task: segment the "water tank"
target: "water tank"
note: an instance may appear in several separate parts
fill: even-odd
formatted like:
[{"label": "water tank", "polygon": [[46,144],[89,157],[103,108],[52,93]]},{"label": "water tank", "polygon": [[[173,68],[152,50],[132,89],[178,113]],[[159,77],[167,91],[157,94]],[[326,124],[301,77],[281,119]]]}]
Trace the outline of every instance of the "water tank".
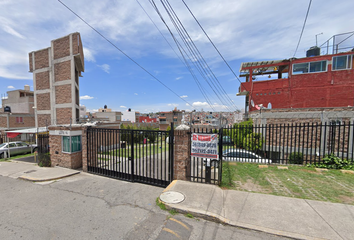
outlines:
[{"label": "water tank", "polygon": [[104,105],[104,109],[107,109],[107,105]]},{"label": "water tank", "polygon": [[316,46],[313,46],[315,47],[311,47],[308,51],[307,49],[306,56],[307,57],[319,56],[320,54],[320,48]]},{"label": "water tank", "polygon": [[7,106],[4,107],[4,112],[8,112],[11,113],[11,107]]}]

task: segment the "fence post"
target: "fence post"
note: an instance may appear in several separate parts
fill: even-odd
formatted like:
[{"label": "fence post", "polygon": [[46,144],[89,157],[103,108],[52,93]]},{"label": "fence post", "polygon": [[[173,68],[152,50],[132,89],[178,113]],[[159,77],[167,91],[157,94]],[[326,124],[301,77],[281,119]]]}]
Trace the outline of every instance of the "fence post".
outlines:
[{"label": "fence post", "polygon": [[218,171],[219,177],[218,175],[219,181],[219,185],[221,185],[222,179],[222,162],[223,146],[222,142],[223,136],[223,128],[222,128],[220,129],[219,130],[219,160]]},{"label": "fence post", "polygon": [[172,181],[174,177],[174,124],[175,123],[171,122],[171,128],[169,134],[170,139],[169,144],[169,169],[170,167],[169,174],[169,178],[168,180],[172,182]]},{"label": "fence post", "polygon": [[135,131],[131,130],[131,155],[130,159],[131,163],[131,181],[134,182],[134,132]]}]

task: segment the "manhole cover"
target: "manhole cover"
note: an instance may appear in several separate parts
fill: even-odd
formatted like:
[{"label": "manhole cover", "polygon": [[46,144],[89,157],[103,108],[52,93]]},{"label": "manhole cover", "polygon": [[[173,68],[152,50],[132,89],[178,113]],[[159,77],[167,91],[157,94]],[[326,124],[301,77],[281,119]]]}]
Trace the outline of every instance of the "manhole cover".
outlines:
[{"label": "manhole cover", "polygon": [[177,192],[173,191],[169,191],[162,193],[160,196],[160,200],[166,203],[179,203],[183,201],[184,201],[185,197],[182,193]]}]

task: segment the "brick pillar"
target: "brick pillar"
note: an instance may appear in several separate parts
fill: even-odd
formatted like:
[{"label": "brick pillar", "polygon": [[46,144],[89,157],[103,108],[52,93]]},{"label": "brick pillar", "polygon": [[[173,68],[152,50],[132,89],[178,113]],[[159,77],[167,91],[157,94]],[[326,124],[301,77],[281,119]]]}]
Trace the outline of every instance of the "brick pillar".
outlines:
[{"label": "brick pillar", "polygon": [[82,129],[82,168],[84,172],[87,172],[87,127],[86,127]]},{"label": "brick pillar", "polygon": [[174,140],[175,138],[174,145],[174,180],[185,180],[190,181],[191,161],[191,155],[190,157],[191,152],[190,147],[191,143],[190,134],[188,134],[189,130],[175,130],[174,133]]}]

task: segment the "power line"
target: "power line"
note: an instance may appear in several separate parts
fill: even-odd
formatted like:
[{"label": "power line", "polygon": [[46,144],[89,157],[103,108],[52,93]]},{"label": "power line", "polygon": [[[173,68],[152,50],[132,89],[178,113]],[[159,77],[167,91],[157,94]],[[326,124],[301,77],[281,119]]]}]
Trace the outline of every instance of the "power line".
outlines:
[{"label": "power line", "polygon": [[[196,67],[214,92],[215,94],[226,107],[227,108],[227,104],[225,104],[221,98],[224,98],[218,89],[222,89],[217,84],[215,85],[211,76],[215,77],[217,83],[217,79],[201,54],[191,38],[175,12],[168,2],[169,1],[161,2],[176,29],[184,43],[188,49],[192,57],[191,61]],[[213,88],[208,80],[209,77],[213,86]],[[157,8],[155,4],[155,9]],[[220,98],[219,94],[222,96]]]},{"label": "power line", "polygon": [[215,111],[210,101],[210,100],[205,92],[205,91],[197,78],[194,73],[192,68],[191,68],[186,60],[183,55],[180,48],[179,47],[177,40],[173,37],[180,52],[184,60],[185,61],[183,61],[174,49],[166,38],[157,26],[150,16],[146,11],[142,5],[140,4],[139,0],[136,0],[139,5],[143,10],[155,27],[159,32],[164,39],[182,63],[184,63],[186,67],[190,72],[199,89],[207,102],[213,111]]},{"label": "power line", "polygon": [[310,8],[312,1],[313,0],[310,0],[307,11],[303,25],[301,33],[299,39],[296,49],[294,53],[293,58],[294,58],[298,49],[302,36],[306,23],[308,16]]},{"label": "power line", "polygon": [[182,98],[175,92],[161,81],[138,63],[134,60],[122,50],[119,48],[102,34],[87,22],[75,12],[66,5],[60,0],[58,0],[60,3],[70,11],[77,17],[93,30],[109,43],[118,50],[129,59],[143,70],[156,80],[166,88],[174,94],[179,98],[185,102],[190,106],[192,106],[191,104],[184,99]]}]

